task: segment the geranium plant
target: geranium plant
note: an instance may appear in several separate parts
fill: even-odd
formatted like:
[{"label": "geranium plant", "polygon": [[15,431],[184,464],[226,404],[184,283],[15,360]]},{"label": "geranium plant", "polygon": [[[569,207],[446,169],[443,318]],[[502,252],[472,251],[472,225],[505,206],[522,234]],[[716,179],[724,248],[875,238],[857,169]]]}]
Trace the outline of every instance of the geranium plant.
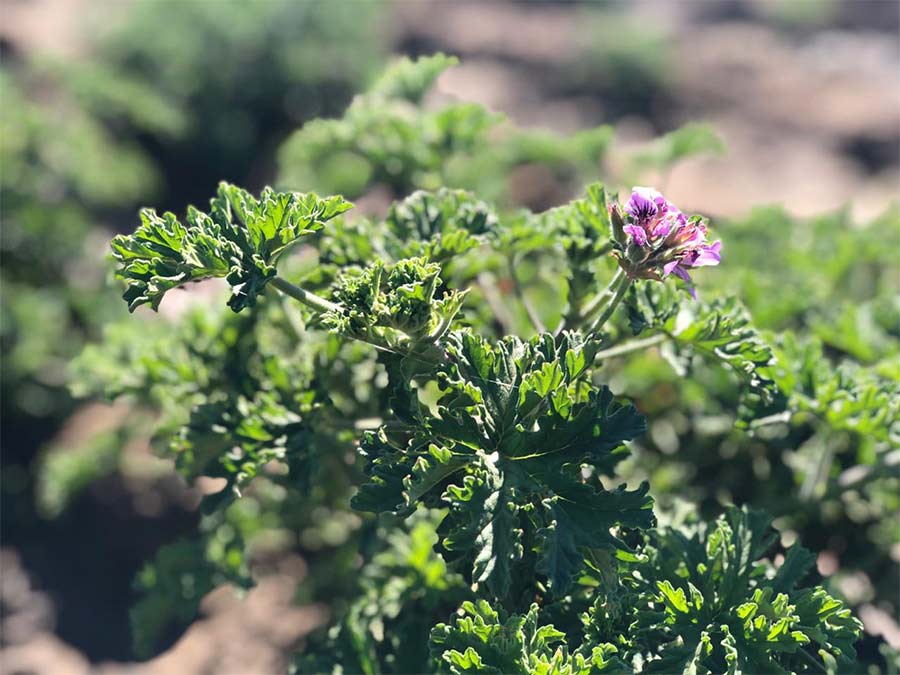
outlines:
[{"label": "geranium plant", "polygon": [[[596,672],[833,672],[852,661],[861,624],[824,588],[803,586],[815,557],[797,545],[782,551],[765,515],[735,507],[711,524],[654,510],[652,484],[620,485],[619,464],[629,455],[628,444],[654,424],[601,381],[600,368],[617,355],[666,347],[674,363],[696,351],[741,377],[743,419],[788,403],[778,388],[775,355],[732,298],[698,301],[687,270],[720,263],[722,243],[710,241],[706,219],[685,214],[651,188],[635,188],[623,206],[598,183],[589,187],[585,197],[546,212],[504,215],[467,192],[446,189],[416,193],[392,206],[384,219],[354,218],[350,203],[339,197],[265,189],[259,196],[223,183],[207,212],[190,207],[185,218],[144,210],[138,230],[111,243],[129,307],[158,306],[166,294],[189,282],[222,277],[230,287],[229,306],[247,330],[215,357],[234,364],[228,380],[193,381],[186,399],[195,404],[170,443],[185,474],[224,477],[226,486],[204,500],[208,526],[261,475],[302,494],[312,492],[341,447],[353,447],[361,472],[351,506],[374,524],[377,554],[362,563],[360,589],[328,633],[316,638],[294,664],[299,672],[591,673]],[[554,312],[538,312],[521,286],[508,292],[506,312],[531,320],[528,334],[510,333],[491,298],[490,275],[534,251],[551,253],[567,266]],[[272,359],[268,342],[292,340],[292,360]],[[240,580],[246,571],[221,565],[217,581]],[[202,326],[180,340],[205,339]]]}]

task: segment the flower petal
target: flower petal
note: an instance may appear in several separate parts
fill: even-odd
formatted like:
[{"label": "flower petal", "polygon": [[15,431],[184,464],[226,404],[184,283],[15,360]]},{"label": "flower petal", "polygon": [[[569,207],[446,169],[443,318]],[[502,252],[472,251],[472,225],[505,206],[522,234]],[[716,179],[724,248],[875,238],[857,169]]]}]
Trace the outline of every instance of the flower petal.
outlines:
[{"label": "flower petal", "polygon": [[659,211],[659,206],[654,200],[653,196],[647,193],[660,194],[648,188],[635,188],[628,203],[627,203],[624,210],[638,222],[645,222],[657,215]]},{"label": "flower petal", "polygon": [[693,284],[690,276],[686,270],[679,265],[674,268],[674,273],[686,282],[688,290],[692,297],[696,300],[697,298],[696,291]]},{"label": "flower petal", "polygon": [[647,235],[644,229],[638,225],[627,225],[622,229],[626,234],[630,235],[634,243],[640,246],[645,246],[647,243]]},{"label": "flower petal", "polygon": [[719,264],[721,259],[721,241],[717,241],[711,245],[704,246],[699,249],[692,263],[691,267],[710,266],[714,266]]},{"label": "flower petal", "polygon": [[624,210],[628,217],[628,224],[620,227],[618,236],[613,234],[619,246],[626,244],[630,249],[617,253],[621,265],[632,278],[663,280],[673,274],[685,281],[692,296],[697,297],[688,270],[698,267],[719,265],[721,258],[721,241],[709,243],[706,220],[696,215],[689,218],[657,191],[649,187],[635,186]]},{"label": "flower petal", "polygon": [[667,217],[660,220],[658,222],[652,229],[652,234],[654,238],[663,238],[667,236],[672,229],[673,221]]},{"label": "flower petal", "polygon": [[678,267],[681,261],[677,259],[669,262],[664,265],[663,270],[663,278],[667,277]]}]

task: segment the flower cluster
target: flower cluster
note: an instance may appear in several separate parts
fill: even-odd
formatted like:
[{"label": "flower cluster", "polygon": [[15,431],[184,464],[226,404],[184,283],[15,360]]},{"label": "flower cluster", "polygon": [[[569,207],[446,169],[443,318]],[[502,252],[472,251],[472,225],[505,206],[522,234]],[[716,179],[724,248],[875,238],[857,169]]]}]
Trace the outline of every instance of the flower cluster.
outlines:
[{"label": "flower cluster", "polygon": [[673,273],[688,282],[691,294],[695,295],[688,270],[695,267],[717,265],[720,261],[721,242],[708,243],[706,226],[701,217],[695,216],[689,218],[657,191],[646,187],[634,187],[630,199],[624,208],[624,217],[617,204],[610,206],[610,212],[615,239],[621,248],[615,252],[619,264],[629,277],[661,280]]}]

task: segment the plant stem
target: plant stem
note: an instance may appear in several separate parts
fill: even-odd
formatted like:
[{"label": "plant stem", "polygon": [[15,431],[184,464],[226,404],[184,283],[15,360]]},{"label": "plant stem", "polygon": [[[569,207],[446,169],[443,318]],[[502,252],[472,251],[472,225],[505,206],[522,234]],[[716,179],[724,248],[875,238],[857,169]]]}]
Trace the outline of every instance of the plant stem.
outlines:
[{"label": "plant stem", "polygon": [[617,286],[625,276],[625,271],[619,268],[610,282],[606,289],[592,299],[579,313],[576,320],[579,323],[583,323],[590,319],[597,310],[612,297],[614,291]]},{"label": "plant stem", "polygon": [[529,319],[537,333],[541,334],[546,332],[546,328],[537,312],[525,294],[515,270],[515,263],[513,257],[511,256],[507,258],[510,277],[513,284],[514,291],[524,308]]},{"label": "plant stem", "polygon": [[270,281],[271,285],[283,293],[297,300],[320,314],[330,311],[336,311],[339,306],[315,294],[305,290],[277,276]]},{"label": "plant stem", "polygon": [[824,450],[819,453],[815,460],[814,469],[806,475],[800,490],[800,499],[807,502],[817,496],[816,493],[821,485],[826,481],[834,459],[836,441],[825,432],[821,432],[824,436],[823,440]]},{"label": "plant stem", "polygon": [[628,342],[596,353],[595,359],[604,359],[623,355],[657,345],[666,341],[670,337],[664,333],[660,333],[644,339]]},{"label": "plant stem", "polygon": [[820,672],[824,669],[822,663],[821,663],[805,649],[801,647],[798,651],[813,668],[812,672]]},{"label": "plant stem", "polygon": [[620,270],[616,275],[603,295],[605,297],[609,297],[602,312],[591,325],[587,332],[589,334],[598,332],[612,315],[615,310],[623,298],[631,283],[631,279],[626,275],[624,271]]},{"label": "plant stem", "polygon": [[443,317],[438,325],[426,338],[427,342],[434,343],[444,336],[449,329],[452,323],[452,317]]},{"label": "plant stem", "polygon": [[491,310],[502,334],[507,335],[512,333],[512,319],[502,298],[497,291],[496,285],[494,279],[486,273],[482,272],[477,276],[477,284],[483,296]]},{"label": "plant stem", "polygon": [[302,340],[304,336],[306,327],[302,315],[297,307],[293,305],[285,295],[281,295],[279,298],[289,326],[294,335],[298,340]]}]

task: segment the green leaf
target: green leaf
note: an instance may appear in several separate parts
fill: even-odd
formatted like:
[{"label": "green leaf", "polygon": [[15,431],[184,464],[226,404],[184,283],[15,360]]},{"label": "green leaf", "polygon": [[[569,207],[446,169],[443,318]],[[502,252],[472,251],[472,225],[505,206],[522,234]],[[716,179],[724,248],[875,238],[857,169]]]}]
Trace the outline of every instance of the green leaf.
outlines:
[{"label": "green leaf", "polygon": [[439,53],[414,59],[402,57],[389,66],[379,77],[368,91],[372,94],[389,99],[403,99],[417,104],[432,86],[437,77],[449,68],[458,64],[458,58]]},{"label": "green leaf", "polygon": [[775,367],[777,360],[773,349],[755,328],[745,308],[734,297],[709,303],[683,303],[677,316],[669,318],[662,329],[674,338],[671,350],[664,349],[663,353],[680,374],[684,375],[690,366],[692,355],[697,354],[725,363],[741,380],[744,398],[742,414],[746,417],[756,410],[770,407],[782,398],[782,392],[775,380]]},{"label": "green leaf", "polygon": [[664,169],[668,169],[684,159],[702,154],[722,155],[725,151],[725,146],[721,138],[711,125],[694,123],[686,125],[666,134],[652,142],[647,148],[637,153],[633,160],[635,166],[645,169],[649,164]]},{"label": "green leaf", "polygon": [[785,333],[778,340],[776,351],[779,363],[784,364],[777,372],[777,383],[788,397],[788,405],[792,411],[811,413],[835,430],[854,432],[888,445],[900,441],[900,382],[882,376],[874,369],[861,367],[851,362],[843,362],[836,366],[825,356],[822,345],[817,339],[803,340],[790,333]]},{"label": "green leaf", "polygon": [[627,311],[629,325],[634,335],[638,335],[645,331],[667,325],[678,313],[681,307],[682,294],[673,284],[639,283],[631,285],[624,299],[624,305]]},{"label": "green leaf", "polygon": [[437,295],[438,287],[442,285],[439,265],[424,258],[409,258],[387,265],[375,262],[364,269],[348,269],[338,278],[333,291],[333,298],[340,303],[335,309],[325,313],[322,319],[324,324],[338,334],[379,344],[390,350],[405,352],[415,349],[413,343],[432,343],[446,332],[462,306],[465,293],[450,291]]},{"label": "green leaf", "polygon": [[[611,532],[622,528],[647,528],[654,522],[646,484],[635,490],[606,490],[598,476],[610,472],[623,455],[622,444],[646,428],[633,406],[617,403],[607,388],[592,388],[587,375],[597,346],[572,333],[539,336],[527,343],[510,337],[494,345],[466,331],[450,334],[443,347],[447,360],[428,376],[436,378],[442,392],[434,410],[421,405],[403,405],[421,432],[369,435],[361,446],[369,478],[353,501],[356,508],[407,514],[419,503],[428,506],[446,506],[449,512],[439,528],[440,543],[450,561],[469,572],[471,583],[483,584],[494,598],[508,594],[523,556],[522,532],[537,531],[538,564],[554,594],[563,594],[575,578],[587,550],[619,550],[630,554],[630,548]],[[597,473],[589,481],[579,477],[582,465],[588,465]]]},{"label": "green leaf", "polygon": [[423,255],[432,261],[441,262],[479,246],[484,240],[484,236],[498,228],[498,220],[492,208],[466,191],[442,188],[436,192],[417,191],[405,199],[392,205],[385,222],[389,235],[386,248],[394,253],[398,258]]},{"label": "green leaf", "polygon": [[[502,487],[502,478],[498,477],[499,489],[489,492],[478,506],[480,511],[479,529],[471,548],[477,552],[473,562],[472,579],[474,584],[484,584],[493,597],[504,597],[510,589],[515,565],[520,561],[523,553],[521,541],[522,535],[517,516],[516,493]],[[458,546],[461,542],[457,539],[452,542]],[[451,543],[446,544],[451,549]]]},{"label": "green leaf", "polygon": [[798,545],[793,545],[785,554],[785,558],[771,582],[772,589],[777,593],[792,591],[796,586],[806,575],[815,563],[817,558],[816,554]]},{"label": "green leaf", "polygon": [[[129,430],[120,423],[110,429],[102,429],[76,444],[68,443],[63,444],[55,443],[42,452],[38,465],[36,499],[38,508],[42,516],[52,518],[58,517],[80,492],[101,478],[113,472],[118,468],[123,449],[130,437]],[[136,421],[137,415],[131,414],[128,419],[132,424]]]},{"label": "green leaf", "polygon": [[675,589],[668,580],[657,583],[664,602],[670,607],[681,613],[688,613],[688,605],[683,588]]},{"label": "green leaf", "polygon": [[206,536],[189,540],[182,540],[162,547],[156,554],[153,560],[142,568],[133,584],[142,597],[129,612],[133,632],[136,653],[144,658],[152,655],[166,631],[173,626],[185,626],[195,618],[200,602],[208,592],[225,583],[232,583],[241,589],[253,586],[241,549],[244,543],[239,539],[232,539],[227,548],[227,552],[216,553],[218,546]]},{"label": "green leaf", "polygon": [[464,673],[484,673],[534,675],[584,675],[604,673],[626,673],[632,671],[617,657],[618,649],[612,644],[606,643],[583,647],[574,653],[570,653],[566,644],[566,634],[549,624],[541,624],[539,605],[532,604],[527,613],[509,615],[501,609],[496,611],[487,601],[465,602],[451,624],[439,624],[431,631],[430,646],[433,659],[439,672],[457,675]]},{"label": "green leaf", "polygon": [[644,559],[634,565],[634,574],[623,583],[623,597],[614,604],[612,596],[601,596],[585,616],[589,636],[603,636],[622,631],[634,636],[634,648],[644,664],[644,671],[656,673],[683,672],[809,672],[809,652],[800,653],[809,644],[824,651],[822,670],[831,654],[847,666],[855,656],[852,643],[860,637],[861,625],[839,601],[829,596],[822,588],[800,589],[795,588],[814,557],[798,547],[790,549],[779,572],[764,557],[775,543],[767,515],[734,507],[712,524],[697,523],[651,531]]},{"label": "green leaf", "polygon": [[[359,196],[375,185],[388,189],[399,198],[418,189],[436,190],[443,187],[475,189],[481,197],[500,197],[505,205],[544,200],[544,195],[509,197],[516,187],[515,168],[537,166],[552,172],[552,180],[570,188],[577,177],[596,175],[598,163],[613,139],[613,129],[606,125],[567,136],[499,124],[504,118],[477,104],[456,101],[435,107],[424,103],[435,80],[456,59],[439,54],[414,60],[400,59],[365,93],[356,97],[340,119],[312,120],[291,136],[279,151],[281,184],[308,186],[317,190]],[[531,228],[530,237],[541,238],[540,233]],[[451,243],[445,239],[443,245],[448,248]]]},{"label": "green leaf", "polygon": [[584,561],[574,534],[574,530],[565,511],[561,509],[556,509],[553,504],[545,504],[544,508],[552,514],[552,519],[547,525],[536,532],[538,558],[535,570],[546,577],[548,589],[554,593],[559,589],[569,588],[573,580],[583,567]]},{"label": "green leaf", "polygon": [[339,197],[320,198],[313,194],[275,192],[269,188],[264,189],[258,199],[238,187],[222,182],[208,214],[189,206],[184,225],[171,212],[160,216],[150,209],[141,211],[141,224],[133,234],[116,236],[111,242],[117,277],[126,281],[127,289],[124,296],[131,312],[144,303],[156,309],[166,292],[191,281],[224,276],[233,289],[229,305],[235,312],[255,304],[257,296],[274,276],[279,258],[290,245],[322,228],[325,223],[353,206]]},{"label": "green leaf", "polygon": [[446,173],[449,158],[455,156],[466,157],[488,144],[487,132],[501,117],[489,112],[483,106],[467,103],[453,103],[435,110],[423,110],[419,102],[440,72],[453,63],[453,58],[438,56],[414,61],[402,60],[365,94],[356,98],[341,119],[311,121],[289,138],[280,151],[283,179],[287,184],[310,185],[325,190],[361,196],[369,185],[378,183],[388,186],[398,195],[408,194],[417,188],[436,189],[446,183],[462,185],[440,179]]},{"label": "green leaf", "polygon": [[310,636],[302,653],[294,662],[299,673],[348,672],[372,673],[385,672],[421,672],[428,668],[429,654],[428,635],[434,624],[471,595],[459,575],[453,574],[434,550],[437,512],[420,512],[404,523],[392,522],[389,527],[381,526],[376,530],[375,550],[368,554],[366,564],[354,576],[349,606],[343,608],[331,627]]}]

